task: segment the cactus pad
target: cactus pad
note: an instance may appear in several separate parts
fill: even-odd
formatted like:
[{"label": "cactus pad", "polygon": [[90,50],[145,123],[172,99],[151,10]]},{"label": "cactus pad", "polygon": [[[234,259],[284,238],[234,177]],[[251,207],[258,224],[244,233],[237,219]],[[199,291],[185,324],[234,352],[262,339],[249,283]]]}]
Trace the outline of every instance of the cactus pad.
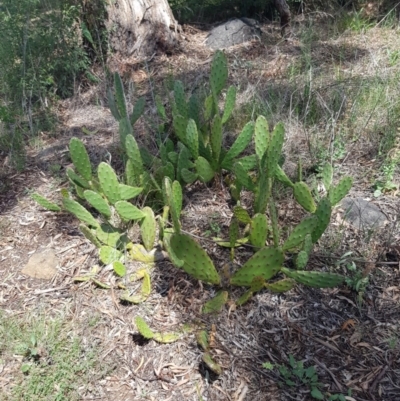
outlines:
[{"label": "cactus pad", "polygon": [[321,199],[314,214],[317,218],[318,222],[315,227],[311,235],[313,243],[316,243],[325,231],[329,224],[331,215],[331,203],[329,199],[325,197]]},{"label": "cactus pad", "polygon": [[345,277],[341,275],[333,273],[312,271],[296,271],[285,268],[281,268],[282,272],[288,277],[293,279],[299,283],[312,287],[317,288],[330,288],[335,287],[339,285],[344,281]]},{"label": "cactus pad", "polygon": [[352,184],[353,181],[351,177],[344,177],[335,187],[331,187],[328,194],[331,205],[333,206],[340,202],[347,194],[351,188]]},{"label": "cactus pad", "polygon": [[258,276],[262,277],[265,281],[274,276],[281,268],[284,258],[282,251],[273,247],[265,247],[260,250],[249,259],[231,278],[230,282],[232,285],[243,286],[250,286],[254,278]]},{"label": "cactus pad", "polygon": [[182,115],[183,117],[187,118],[188,114],[188,106],[186,101],[186,97],[184,91],[184,87],[182,82],[178,80],[177,79],[174,83],[174,94],[175,106],[178,114]]},{"label": "cactus pad", "polygon": [[90,212],[77,202],[71,199],[67,198],[63,198],[62,202],[65,209],[66,210],[71,213],[75,215],[78,219],[86,223],[90,226],[98,228],[99,224],[94,218],[91,214]]},{"label": "cactus pad", "polygon": [[256,154],[260,161],[267,150],[269,144],[270,138],[268,123],[264,116],[259,116],[256,121],[255,125],[254,134],[255,148]]},{"label": "cactus pad", "polygon": [[218,50],[214,55],[211,67],[210,80],[210,84],[214,97],[216,98],[224,87],[226,83],[228,77],[228,73],[227,60],[225,55],[222,51]]},{"label": "cactus pad", "polygon": [[308,216],[301,221],[293,230],[284,244],[282,249],[285,251],[292,249],[298,246],[304,241],[307,234],[311,234],[318,222],[318,219],[314,216]]},{"label": "cactus pad", "polygon": [[67,168],[66,172],[67,176],[71,183],[75,184],[75,185],[85,189],[90,189],[91,187],[90,183],[83,178],[77,174],[76,174],[74,170],[70,168]]},{"label": "cactus pad", "polygon": [[213,284],[220,284],[220,278],[213,263],[207,254],[200,245],[189,236],[182,234],[175,234],[171,236],[170,242],[171,248],[178,259],[183,261],[184,263],[182,267],[185,271],[196,279]]},{"label": "cactus pad", "polygon": [[138,196],[143,190],[143,188],[139,187],[135,187],[123,184],[119,184],[119,188],[120,198],[122,200],[129,200],[134,198]]},{"label": "cactus pad", "polygon": [[36,201],[39,205],[46,209],[54,212],[58,212],[61,211],[61,208],[56,204],[48,200],[40,195],[36,193],[35,193],[31,195],[32,199]]},{"label": "cactus pad", "polygon": [[147,324],[141,317],[137,316],[138,317],[135,317],[134,321],[139,332],[145,339],[151,339],[154,337],[154,333]]},{"label": "cactus pad", "polygon": [[112,167],[108,164],[104,162],[101,162],[98,167],[98,176],[99,182],[104,194],[111,203],[114,204],[120,200],[119,184],[118,179]]},{"label": "cactus pad", "polygon": [[205,351],[207,351],[209,347],[208,336],[208,335],[207,331],[204,330],[200,330],[196,335],[196,339],[199,346]]},{"label": "cactus pad", "polygon": [[142,174],[143,170],[143,161],[142,156],[137,143],[135,139],[132,135],[127,135],[125,139],[125,146],[128,157],[131,160],[134,173],[135,176],[138,177]]},{"label": "cactus pad", "polygon": [[92,230],[85,225],[84,224],[80,224],[79,227],[79,229],[85,237],[87,239],[91,242],[98,248],[100,248],[101,247],[101,243],[97,237]]},{"label": "cactus pad", "polygon": [[132,126],[133,126],[143,113],[145,105],[145,99],[144,97],[140,97],[136,102],[133,108],[132,112],[130,116],[130,122]]},{"label": "cactus pad", "polygon": [[309,257],[308,253],[306,251],[302,250],[297,254],[296,261],[295,260],[296,268],[299,270],[304,270],[304,269],[307,265]]},{"label": "cactus pad", "polygon": [[185,168],[183,168],[180,172],[182,179],[186,184],[192,184],[198,178],[198,174],[194,173],[191,171]]},{"label": "cactus pad", "polygon": [[202,309],[202,313],[206,314],[211,313],[216,313],[220,312],[228,300],[228,292],[226,291],[219,291],[215,297],[205,303]]},{"label": "cactus pad", "polygon": [[99,253],[99,257],[102,263],[106,265],[113,263],[114,261],[118,261],[122,256],[121,252],[114,248],[109,246],[102,246],[100,249]]},{"label": "cactus pad", "polygon": [[241,162],[236,162],[233,166],[233,171],[236,177],[237,182],[243,187],[251,191],[255,191],[255,186],[250,176],[246,170],[243,166]]},{"label": "cactus pad", "polygon": [[126,201],[120,201],[115,204],[115,208],[116,210],[123,220],[129,221],[130,220],[139,220],[145,217],[144,213],[138,208],[130,203]]},{"label": "cactus pad", "polygon": [[126,268],[124,264],[119,261],[114,261],[113,264],[113,269],[115,274],[120,277],[124,277],[126,274]]},{"label": "cactus pad", "polygon": [[266,216],[263,214],[257,213],[251,221],[250,231],[249,240],[250,238],[250,243],[256,247],[261,248],[265,246],[266,241],[268,233],[268,224]]},{"label": "cactus pad", "polygon": [[142,241],[147,251],[149,251],[153,248],[156,236],[156,222],[153,210],[149,207],[145,207],[141,210],[145,217],[143,219],[141,223],[141,235]]},{"label": "cactus pad", "polygon": [[194,159],[197,159],[199,155],[199,141],[197,127],[195,121],[191,119],[188,120],[186,131],[186,143],[188,148]]},{"label": "cactus pad", "polygon": [[333,168],[331,164],[329,163],[327,163],[322,170],[321,175],[322,181],[327,192],[330,188],[332,183],[333,175]]},{"label": "cactus pad", "polygon": [[289,187],[294,188],[294,184],[292,182],[283,170],[279,165],[276,165],[275,170],[275,178],[281,182],[285,185]]},{"label": "cactus pad", "polygon": [[225,124],[228,120],[232,113],[235,105],[236,97],[236,89],[234,86],[230,86],[227,91],[225,103],[224,110],[222,118],[222,124]]},{"label": "cactus pad", "polygon": [[77,138],[73,138],[70,140],[69,147],[70,155],[73,163],[77,171],[86,181],[90,181],[92,176],[91,164],[85,147],[81,140]]},{"label": "cactus pad", "polygon": [[196,170],[201,181],[205,183],[211,181],[214,177],[215,172],[214,171],[209,163],[206,159],[201,156],[200,156],[196,159],[195,164]]},{"label": "cactus pad", "polygon": [[252,297],[253,296],[253,292],[250,290],[248,290],[237,299],[236,304],[236,305],[241,306],[248,302]]},{"label": "cactus pad", "polygon": [[96,229],[96,235],[97,237],[103,244],[116,248],[120,245],[121,238],[121,234],[118,229],[106,223],[104,223]]},{"label": "cactus pad", "polygon": [[307,211],[311,213],[314,213],[316,209],[316,206],[311,194],[311,192],[309,188],[306,183],[302,182],[296,182],[296,183],[293,190],[294,192],[294,196],[298,203]]},{"label": "cactus pad", "polygon": [[111,217],[111,210],[108,204],[101,195],[100,195],[96,192],[90,190],[86,190],[85,192],[84,190],[84,196],[88,203],[108,219],[109,218]]},{"label": "cactus pad", "polygon": [[252,221],[248,213],[243,207],[239,206],[235,206],[233,210],[233,213],[235,217],[239,222],[247,224],[251,222]]},{"label": "cactus pad", "polygon": [[221,375],[222,371],[222,370],[221,366],[214,361],[209,353],[207,353],[207,352],[203,354],[202,359],[206,366],[213,372],[217,375]]},{"label": "cactus pad", "polygon": [[295,281],[289,278],[285,278],[285,279],[280,280],[273,283],[266,283],[264,287],[273,292],[280,293],[286,292],[290,290],[294,287],[295,283]]},{"label": "cactus pad", "polygon": [[214,118],[212,122],[211,129],[210,143],[212,152],[212,162],[211,164],[216,167],[219,167],[219,162],[222,145],[222,123],[221,119],[218,114],[214,116]]}]

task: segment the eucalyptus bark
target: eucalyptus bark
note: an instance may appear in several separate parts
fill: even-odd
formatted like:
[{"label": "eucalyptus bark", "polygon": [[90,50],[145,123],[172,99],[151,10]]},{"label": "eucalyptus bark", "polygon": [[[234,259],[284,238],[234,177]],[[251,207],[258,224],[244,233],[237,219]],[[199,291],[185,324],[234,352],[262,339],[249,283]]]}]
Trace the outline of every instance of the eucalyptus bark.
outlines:
[{"label": "eucalyptus bark", "polygon": [[280,18],[281,32],[282,36],[286,37],[291,35],[291,16],[290,9],[286,1],[287,0],[274,0],[274,4],[280,16]]},{"label": "eucalyptus bark", "polygon": [[178,44],[179,34],[179,26],[173,15],[172,11],[167,0],[107,0],[106,8],[108,15],[106,26],[108,30],[110,44],[113,51],[125,57],[129,57],[133,55],[140,57],[147,57],[159,50],[165,53],[169,53],[173,51]]}]

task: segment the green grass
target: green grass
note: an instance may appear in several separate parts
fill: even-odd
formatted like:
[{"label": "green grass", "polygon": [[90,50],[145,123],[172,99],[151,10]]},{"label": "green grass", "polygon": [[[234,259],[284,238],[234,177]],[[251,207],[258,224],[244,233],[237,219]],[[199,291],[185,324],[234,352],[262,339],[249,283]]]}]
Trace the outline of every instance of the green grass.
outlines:
[{"label": "green grass", "polygon": [[15,317],[9,317],[4,313],[0,313],[0,365],[12,366],[12,387],[0,397],[2,401],[69,401],[80,400],[91,382],[99,380],[106,373],[107,367],[101,364],[99,360],[99,349],[92,343],[85,344],[83,340],[72,332],[72,324],[63,318],[50,318],[44,315],[33,316],[29,313]]}]

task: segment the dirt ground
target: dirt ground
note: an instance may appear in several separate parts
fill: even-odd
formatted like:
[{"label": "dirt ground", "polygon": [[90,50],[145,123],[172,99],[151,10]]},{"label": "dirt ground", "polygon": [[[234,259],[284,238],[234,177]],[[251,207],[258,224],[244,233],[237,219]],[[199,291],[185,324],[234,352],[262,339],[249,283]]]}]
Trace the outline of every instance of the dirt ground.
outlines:
[{"label": "dirt ground", "polygon": [[[263,364],[288,365],[289,355],[309,366],[316,365],[321,392],[333,394],[343,393],[348,401],[400,400],[400,330],[399,201],[393,194],[381,197],[376,202],[387,215],[389,224],[380,231],[365,233],[343,224],[340,207],[334,211],[329,229],[310,261],[312,267],[319,268],[337,263],[345,252],[352,251],[357,255],[357,266],[369,276],[369,284],[360,303],[356,292],[347,287],[321,290],[299,286],[280,296],[263,290],[244,306],[236,309],[228,305],[221,314],[208,316],[200,314],[201,306],[216,292],[213,287],[197,282],[165,261],[159,262],[152,272],[152,292],[147,301],[139,305],[122,304],[118,300],[118,288],[100,289],[89,283],[76,283],[72,278],[86,273],[98,262],[96,249],[79,233],[77,220],[65,213],[57,214],[45,211],[28,196],[34,191],[56,200],[60,189],[68,186],[64,172],[69,165],[67,144],[74,135],[84,140],[94,165],[106,159],[117,165],[117,125],[106,106],[103,88],[96,87],[81,91],[75,98],[62,102],[58,110],[59,132],[41,134],[41,147],[28,149],[26,170],[21,173],[12,172],[2,162],[0,202],[0,306],[7,314],[16,315],[45,309],[49,317],[62,313],[67,315],[87,342],[95,342],[102,353],[102,359],[115,368],[108,375],[89,383],[81,395],[82,400],[128,401],[132,400],[177,401],[201,400],[264,401],[312,400],[309,387],[299,382],[292,387],[283,383],[277,369],[263,368]],[[286,87],[288,67],[301,52],[297,40],[282,41],[275,26],[262,26],[266,36],[263,41],[248,43],[227,51],[230,67],[230,81],[235,84],[248,82],[240,87],[239,105],[245,103],[252,90],[262,91],[266,82]],[[190,86],[201,85],[208,75],[212,53],[203,46],[205,33],[193,27],[186,27],[183,51],[171,56],[159,55],[147,64],[139,60],[113,60],[123,77],[134,80],[137,95],[144,95],[151,106],[152,93],[149,81],[155,87],[170,75]],[[231,215],[228,190],[216,183],[208,187],[195,184],[185,196],[184,228],[194,234],[203,237],[212,222],[226,232]],[[178,330],[183,324],[196,322],[197,327],[205,327],[213,333],[212,354],[224,370],[218,377],[205,367],[193,331],[170,345],[140,339],[134,323],[134,316],[142,316],[154,330]],[[364,145],[346,149],[352,156],[341,158],[340,173],[354,176],[354,185],[350,195],[372,199],[371,188],[365,185],[366,176],[374,174],[376,165],[368,156],[372,144],[366,141]],[[32,253],[46,248],[54,249],[59,259],[58,272],[52,281],[32,279],[20,273]],[[307,154],[305,134],[289,126],[285,151],[288,159]],[[0,373],[0,392],[9,393],[20,366],[10,361]],[[279,219],[282,226],[299,220],[301,212],[289,197],[283,203]],[[350,46],[344,63],[356,67],[358,60],[371,51],[371,42],[359,40],[356,50]],[[334,56],[339,44],[334,41],[319,42],[314,55],[324,60]],[[221,268],[229,254],[205,240],[200,240],[213,256],[216,265]],[[139,140],[149,143],[147,119],[142,118],[134,128]],[[112,285],[114,280],[110,271],[101,271],[100,279]],[[156,114],[153,106],[145,108],[149,120]],[[88,327],[87,320],[97,316],[95,327]],[[93,135],[84,135],[81,127],[98,132]],[[60,170],[54,173],[53,165],[60,165]],[[232,292],[239,297],[241,289]]]}]

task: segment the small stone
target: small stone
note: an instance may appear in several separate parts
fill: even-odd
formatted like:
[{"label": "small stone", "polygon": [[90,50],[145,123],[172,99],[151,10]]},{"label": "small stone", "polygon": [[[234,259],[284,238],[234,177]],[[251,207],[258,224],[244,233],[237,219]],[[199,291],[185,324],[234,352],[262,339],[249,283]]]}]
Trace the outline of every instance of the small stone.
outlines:
[{"label": "small stone", "polygon": [[344,219],[353,226],[358,229],[374,229],[382,227],[387,223],[387,219],[385,214],[380,210],[380,208],[373,203],[362,198],[354,198],[347,197],[342,200],[341,205],[344,212]]},{"label": "small stone", "polygon": [[46,249],[46,250],[39,252],[34,253],[29,260],[26,266],[22,269],[21,273],[28,276],[39,279],[51,280],[57,272],[58,259],[53,249]]}]

